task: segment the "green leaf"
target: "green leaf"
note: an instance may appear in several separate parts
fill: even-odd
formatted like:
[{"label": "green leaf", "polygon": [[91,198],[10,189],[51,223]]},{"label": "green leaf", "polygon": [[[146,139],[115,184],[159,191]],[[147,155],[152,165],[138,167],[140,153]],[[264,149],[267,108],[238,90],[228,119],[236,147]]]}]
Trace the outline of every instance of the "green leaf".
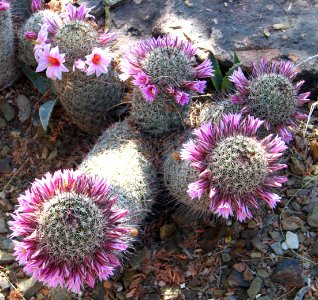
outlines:
[{"label": "green leaf", "polygon": [[210,52],[209,57],[212,63],[214,71],[214,75],[211,79],[215,89],[219,92],[221,90],[222,80],[223,82],[223,77],[217,60],[215,56],[212,52]]},{"label": "green leaf", "polygon": [[48,80],[44,77],[33,71],[32,69],[25,65],[22,65],[21,68],[23,72],[33,84],[36,89],[42,94],[45,94],[49,88],[50,87],[49,84]]},{"label": "green leaf", "polygon": [[233,57],[233,64],[235,65],[236,64],[240,64],[240,61],[236,53],[237,52],[234,52]]},{"label": "green leaf", "polygon": [[53,109],[56,103],[56,100],[49,100],[40,106],[39,111],[39,115],[42,126],[45,132],[47,131],[47,129],[51,115]]},{"label": "green leaf", "polygon": [[233,74],[234,70],[235,70],[243,63],[236,63],[238,64],[234,64],[228,71],[224,77],[221,86],[221,90],[224,91],[229,89],[232,88],[232,83],[229,79],[229,77]]}]

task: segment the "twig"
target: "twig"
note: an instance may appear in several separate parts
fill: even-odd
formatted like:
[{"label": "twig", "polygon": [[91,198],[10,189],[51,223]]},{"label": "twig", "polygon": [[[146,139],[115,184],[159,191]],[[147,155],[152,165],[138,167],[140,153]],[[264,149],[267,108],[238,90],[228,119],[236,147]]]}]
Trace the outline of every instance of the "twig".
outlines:
[{"label": "twig", "polygon": [[305,134],[306,135],[309,124],[314,110],[318,104],[318,101],[316,101],[316,102],[312,104],[310,110],[307,120],[305,128],[303,132],[303,138],[305,138]]},{"label": "twig", "polygon": [[297,64],[296,67],[297,67],[305,63],[310,60],[317,58],[318,58],[318,54],[317,54],[313,56],[312,56]]}]

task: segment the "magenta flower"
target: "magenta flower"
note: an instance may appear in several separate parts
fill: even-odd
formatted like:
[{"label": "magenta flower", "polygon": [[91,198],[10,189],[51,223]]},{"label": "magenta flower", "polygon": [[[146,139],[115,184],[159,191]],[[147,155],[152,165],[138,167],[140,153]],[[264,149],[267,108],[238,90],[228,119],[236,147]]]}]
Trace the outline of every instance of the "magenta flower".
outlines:
[{"label": "magenta flower", "polygon": [[67,7],[66,5],[67,16],[70,21],[74,21],[78,20],[79,21],[83,21],[88,18],[94,18],[94,16],[89,14],[89,13],[91,10],[91,8],[87,8],[85,4],[83,4],[78,7],[76,7],[70,3],[68,3]]},{"label": "magenta flower", "polygon": [[98,41],[100,44],[105,45],[109,42],[117,38],[117,33],[104,33],[99,37]]},{"label": "magenta flower", "polygon": [[62,80],[62,72],[67,72],[69,71],[63,64],[65,60],[64,58],[65,54],[60,54],[59,51],[58,47],[57,47],[50,49],[50,45],[49,44],[45,46],[44,47],[43,51],[39,51],[37,52],[38,58],[38,66],[36,70],[36,72],[40,72],[45,70],[46,68],[46,76],[51,79],[55,80],[57,79]]},{"label": "magenta flower", "polygon": [[0,11],[2,11],[10,9],[10,4],[8,2],[4,1],[0,1]]},{"label": "magenta flower", "polygon": [[109,48],[104,49],[100,48],[94,48],[91,54],[86,56],[86,60],[85,63],[89,66],[87,70],[87,75],[91,75],[95,73],[98,78],[101,74],[108,72],[108,68],[111,62],[112,58],[112,56],[110,52],[109,53]]},{"label": "magenta flower", "polygon": [[267,130],[273,127],[281,136],[285,142],[289,142],[292,138],[289,126],[296,127],[299,120],[303,120],[308,117],[298,109],[309,101],[309,92],[299,94],[299,90],[305,81],[293,82],[298,73],[292,63],[283,61],[279,62],[267,62],[264,58],[257,64],[253,64],[253,71],[250,80],[246,77],[240,68],[230,77],[231,81],[235,84],[237,91],[232,97],[233,104],[242,105],[242,112],[246,112],[264,120],[264,124]]},{"label": "magenta flower", "polygon": [[42,0],[32,0],[31,7],[33,13],[37,12],[37,11],[45,9],[43,7]]},{"label": "magenta flower", "polygon": [[53,174],[48,173],[40,180],[36,179],[32,184],[30,189],[18,197],[19,205],[13,215],[13,221],[9,222],[12,232],[11,237],[16,239],[14,243],[14,254],[19,264],[24,265],[24,271],[50,287],[54,288],[59,285],[72,291],[78,293],[84,284],[94,287],[96,278],[106,280],[121,263],[115,254],[126,250],[128,229],[122,226],[128,211],[120,210],[114,207],[118,197],[110,196],[110,185],[106,180],[97,176],[82,175],[79,171],[65,170],[58,171]]},{"label": "magenta flower", "polygon": [[155,98],[158,93],[157,87],[154,85],[147,85],[149,86],[142,87],[141,90],[144,96],[146,101],[149,102],[155,101],[154,100]]},{"label": "magenta flower", "polygon": [[62,19],[57,15],[48,15],[43,17],[43,23],[47,28],[48,33],[55,35],[60,27],[61,27],[63,23],[62,24]]},{"label": "magenta flower", "polygon": [[30,41],[35,41],[37,38],[37,34],[33,31],[26,31],[24,34],[25,39],[29,40]]},{"label": "magenta flower", "polygon": [[210,61],[206,60],[201,64],[197,64],[194,57],[197,51],[191,42],[180,41],[177,37],[165,36],[166,37],[152,38],[144,41],[140,43],[127,53],[120,63],[120,68],[122,72],[120,78],[124,81],[132,77],[134,79],[132,83],[143,91],[150,82],[152,86],[156,86],[157,94],[162,93],[167,93],[167,89],[172,89],[178,92],[175,98],[180,105],[184,105],[189,102],[189,91],[193,91],[201,93],[204,91],[205,85],[204,81],[198,81],[197,78],[209,77],[213,75],[213,69]]},{"label": "magenta flower", "polygon": [[210,211],[225,218],[235,215],[240,222],[252,217],[251,208],[258,208],[258,203],[261,199],[273,209],[280,200],[280,196],[272,192],[272,187],[281,187],[283,183],[287,181],[287,177],[274,174],[273,172],[286,168],[285,164],[277,163],[277,159],[282,156],[283,151],[287,148],[281,137],[269,135],[260,141],[256,134],[263,121],[248,115],[244,120],[240,114],[228,114],[222,116],[218,124],[213,125],[209,123],[203,125],[194,132],[195,138],[184,145],[181,154],[181,159],[193,161],[191,166],[198,170],[198,180],[189,184],[187,192],[192,199],[200,198],[205,194],[210,200]]}]

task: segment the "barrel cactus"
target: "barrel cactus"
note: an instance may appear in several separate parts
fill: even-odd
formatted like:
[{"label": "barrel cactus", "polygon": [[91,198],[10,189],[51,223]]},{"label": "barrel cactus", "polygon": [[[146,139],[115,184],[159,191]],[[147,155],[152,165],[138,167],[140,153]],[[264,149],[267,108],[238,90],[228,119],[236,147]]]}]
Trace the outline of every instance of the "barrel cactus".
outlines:
[{"label": "barrel cactus", "polygon": [[299,108],[309,101],[309,92],[299,94],[299,90],[305,81],[294,82],[295,77],[297,76],[298,72],[291,62],[279,61],[281,62],[267,62],[264,58],[258,63],[253,64],[253,71],[249,80],[244,74],[240,68],[234,72],[230,79],[235,84],[237,91],[232,98],[233,104],[242,106],[242,112],[251,114],[265,121],[264,126],[268,131],[272,126],[278,134],[282,137],[285,142],[289,142],[292,138],[289,126],[296,127],[299,120],[307,119],[307,115],[301,112]]},{"label": "barrel cactus", "polygon": [[[269,135],[263,139],[257,139],[257,131],[263,122],[256,118],[249,116],[243,119],[240,114],[224,114],[217,124],[208,123],[203,125],[193,132],[194,137],[179,148],[181,160],[172,160],[170,156],[164,164],[164,170],[167,186],[170,191],[178,200],[187,205],[191,211],[203,213],[212,213],[225,218],[236,215],[237,220],[242,221],[252,218],[251,209],[259,207],[259,199],[273,208],[280,201],[280,197],[272,191],[272,187],[281,187],[283,183],[287,181],[287,177],[273,174],[277,171],[286,168],[285,164],[278,163],[277,159],[282,156],[286,146],[280,137]],[[180,182],[179,195],[174,193],[172,187],[179,186]]]},{"label": "barrel cactus", "polygon": [[[109,42],[114,36],[113,34],[107,34],[99,35],[96,24],[87,20],[90,17],[89,10],[84,4],[77,8],[71,4],[68,4],[67,11],[63,16],[63,22],[60,24],[49,18],[45,21],[43,31],[47,30],[51,35],[47,41],[41,46],[35,45],[35,54],[38,64],[36,71],[39,72],[46,70],[46,75],[53,80],[52,85],[54,90],[73,123],[83,130],[92,133],[101,130],[106,124],[112,107],[120,102],[123,92],[123,85],[117,78],[117,74],[111,65],[112,59],[112,54],[106,46],[105,48],[105,43]],[[41,30],[38,36],[41,40],[40,36]]]},{"label": "barrel cactus", "polygon": [[18,75],[18,71],[15,57],[14,36],[10,7],[9,3],[5,1],[0,1],[0,26],[1,30],[0,35],[0,66],[1,70],[0,75],[0,88],[4,88],[10,85],[16,79]]},{"label": "barrel cactus", "polygon": [[194,58],[197,50],[191,43],[178,40],[178,38],[169,36],[153,38],[143,41],[135,46],[121,61],[120,66],[122,73],[119,77],[124,81],[133,78],[132,83],[134,87],[132,110],[132,116],[135,122],[140,126],[143,131],[156,135],[164,134],[181,127],[188,115],[191,96],[192,93],[202,93],[206,85],[206,81],[196,79],[209,77],[213,75],[213,70],[210,61],[206,59],[202,64],[197,64]]},{"label": "barrel cactus", "polygon": [[128,210],[119,208],[116,204],[118,197],[110,192],[110,183],[102,177],[85,175],[78,171],[64,170],[52,174],[48,173],[42,179],[33,181],[30,189],[18,198],[19,204],[17,209],[13,214],[13,221],[10,222],[11,236],[14,240],[14,254],[18,262],[24,266],[24,271],[50,287],[62,286],[73,292],[79,293],[84,284],[94,288],[96,278],[103,280],[109,278],[120,264],[120,253],[127,249],[130,229],[125,225]]}]

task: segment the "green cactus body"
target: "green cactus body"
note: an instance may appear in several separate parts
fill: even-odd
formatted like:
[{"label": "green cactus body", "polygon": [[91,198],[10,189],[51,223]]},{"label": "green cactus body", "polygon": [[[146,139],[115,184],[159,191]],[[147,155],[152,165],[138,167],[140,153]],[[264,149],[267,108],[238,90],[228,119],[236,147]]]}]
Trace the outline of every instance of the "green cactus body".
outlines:
[{"label": "green cactus body", "polygon": [[157,136],[168,133],[181,127],[182,128],[187,121],[189,115],[190,105],[186,105],[182,106],[176,103],[175,99],[169,96],[165,93],[160,93],[153,102],[146,102],[139,88],[135,88],[133,94],[133,100],[132,104],[131,115],[134,121],[140,126],[141,130],[152,135]]},{"label": "green cactus body", "polygon": [[106,74],[104,74],[97,78],[96,76],[87,76],[86,74],[79,71],[63,74],[63,79],[52,81],[52,85],[62,105],[70,117],[72,122],[81,129],[86,132],[98,132],[107,125],[110,113],[108,110],[113,106],[119,103],[122,97],[123,91],[123,84],[118,80],[115,72],[111,70]]},{"label": "green cactus body", "polygon": [[43,17],[49,16],[53,17],[57,14],[52,11],[48,10],[40,10],[31,15],[32,16],[28,19],[26,21],[20,30],[18,34],[19,44],[19,60],[20,60],[25,64],[31,67],[33,67],[37,66],[37,61],[35,60],[34,53],[34,43],[31,41],[26,39],[24,35],[26,31],[31,31],[35,33],[37,35],[40,30],[41,26]]},{"label": "green cactus body", "polygon": [[120,209],[128,209],[130,212],[130,226],[135,227],[141,223],[145,216],[151,206],[154,195],[153,183],[155,183],[156,177],[154,168],[144,155],[140,146],[142,142],[140,141],[141,137],[140,133],[130,129],[126,121],[117,123],[112,127],[106,130],[100,138],[94,147],[79,167],[79,170],[91,175],[97,174],[109,180],[111,184],[111,189],[114,195],[120,195],[117,204]]},{"label": "green cactus body", "polygon": [[10,2],[11,6],[11,10],[13,15],[18,17],[23,20],[24,20],[30,17],[32,13],[31,7],[32,1],[33,0],[13,0]]},{"label": "green cactus body", "polygon": [[18,75],[18,71],[15,57],[14,36],[13,28],[12,23],[11,13],[10,9],[0,11],[0,29],[1,27],[0,36],[0,71],[0,88],[4,88],[12,84],[15,79],[16,79]]}]

